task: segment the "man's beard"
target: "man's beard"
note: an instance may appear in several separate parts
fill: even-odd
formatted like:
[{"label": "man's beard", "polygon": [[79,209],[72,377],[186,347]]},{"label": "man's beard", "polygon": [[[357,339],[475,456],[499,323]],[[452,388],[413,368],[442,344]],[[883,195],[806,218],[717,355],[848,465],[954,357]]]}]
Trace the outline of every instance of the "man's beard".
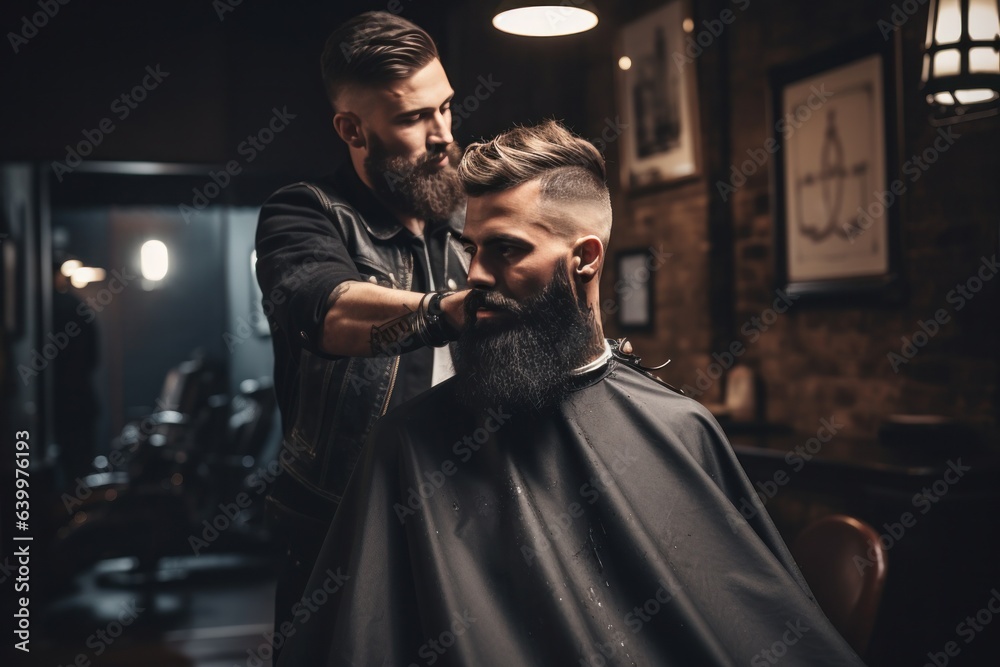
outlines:
[{"label": "man's beard", "polygon": [[[398,212],[424,220],[448,219],[465,200],[465,195],[456,167],[461,158],[461,149],[453,142],[431,151],[414,162],[406,157],[390,155],[385,146],[375,135],[369,139],[369,153],[364,162],[365,171],[377,195],[392,208]],[[431,163],[441,157],[442,153],[447,153],[450,162],[443,169]]]},{"label": "man's beard", "polygon": [[[603,351],[603,343],[592,310],[583,298],[578,299],[569,280],[565,261],[559,261],[551,282],[537,295],[520,302],[505,297],[494,291],[474,289],[466,296],[465,307],[466,322],[454,349],[458,401],[477,411],[484,411],[490,408],[511,412],[538,411],[560,402],[569,392],[573,384],[572,371],[586,364]],[[476,322],[476,309],[484,306],[502,310],[505,315]]]}]

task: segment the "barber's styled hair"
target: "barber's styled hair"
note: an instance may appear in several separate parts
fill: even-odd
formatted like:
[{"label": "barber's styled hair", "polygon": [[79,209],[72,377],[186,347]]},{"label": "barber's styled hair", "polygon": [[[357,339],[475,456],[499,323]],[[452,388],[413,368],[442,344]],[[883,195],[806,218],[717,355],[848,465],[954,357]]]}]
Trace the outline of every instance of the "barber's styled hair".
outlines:
[{"label": "barber's styled hair", "polygon": [[440,56],[433,39],[421,28],[407,20],[385,11],[374,11],[360,14],[338,27],[327,39],[321,59],[322,74],[328,97],[335,110],[338,97],[345,87],[383,84],[395,80],[407,78]]},{"label": "barber's styled hair", "polygon": [[611,209],[609,192],[606,182],[606,168],[604,158],[593,144],[573,134],[556,121],[550,120],[534,126],[516,127],[487,142],[473,143],[467,148],[459,165],[458,172],[467,194],[472,197],[499,192],[538,178],[542,199],[570,202],[589,202],[600,208],[606,229],[602,236],[606,245],[611,222]]}]

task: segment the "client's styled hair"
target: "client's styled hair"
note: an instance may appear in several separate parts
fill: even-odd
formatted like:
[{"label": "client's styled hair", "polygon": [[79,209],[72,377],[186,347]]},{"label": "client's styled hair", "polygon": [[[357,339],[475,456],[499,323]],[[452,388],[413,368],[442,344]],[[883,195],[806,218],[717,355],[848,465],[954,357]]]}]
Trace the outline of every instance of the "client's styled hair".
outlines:
[{"label": "client's styled hair", "polygon": [[604,158],[593,144],[573,134],[553,119],[534,126],[516,127],[487,142],[473,143],[466,150],[457,170],[467,194],[472,197],[499,192],[535,179],[540,179],[540,191],[543,199],[571,202],[591,203],[601,209],[602,217],[606,222],[606,233],[602,234],[606,245],[612,217],[609,192],[606,183],[606,170]]}]

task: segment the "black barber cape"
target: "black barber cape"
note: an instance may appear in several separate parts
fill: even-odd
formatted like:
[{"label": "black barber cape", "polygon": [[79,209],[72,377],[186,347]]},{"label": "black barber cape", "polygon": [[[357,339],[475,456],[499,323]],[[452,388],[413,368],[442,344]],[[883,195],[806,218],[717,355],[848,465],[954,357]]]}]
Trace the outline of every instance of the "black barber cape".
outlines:
[{"label": "black barber cape", "polygon": [[[780,536],[765,513],[717,422],[699,403],[675,393],[625,363],[613,360],[584,376],[566,401],[542,414],[508,415],[501,406],[476,415],[457,407],[454,379],[439,385],[378,421],[334,520],[293,625],[281,630],[281,667],[455,665],[482,666],[633,665],[698,667],[720,665],[858,665],[863,664],[820,611]],[[748,521],[736,510],[744,499],[760,510]]]}]

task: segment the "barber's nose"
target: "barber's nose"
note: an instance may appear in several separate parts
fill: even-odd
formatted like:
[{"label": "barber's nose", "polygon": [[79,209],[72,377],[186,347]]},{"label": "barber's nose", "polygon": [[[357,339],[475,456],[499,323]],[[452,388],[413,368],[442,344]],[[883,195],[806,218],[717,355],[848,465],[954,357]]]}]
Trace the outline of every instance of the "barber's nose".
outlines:
[{"label": "barber's nose", "polygon": [[431,144],[450,144],[454,141],[451,130],[452,120],[450,110],[443,112],[437,111],[434,115],[433,126],[430,131],[428,142]]}]

